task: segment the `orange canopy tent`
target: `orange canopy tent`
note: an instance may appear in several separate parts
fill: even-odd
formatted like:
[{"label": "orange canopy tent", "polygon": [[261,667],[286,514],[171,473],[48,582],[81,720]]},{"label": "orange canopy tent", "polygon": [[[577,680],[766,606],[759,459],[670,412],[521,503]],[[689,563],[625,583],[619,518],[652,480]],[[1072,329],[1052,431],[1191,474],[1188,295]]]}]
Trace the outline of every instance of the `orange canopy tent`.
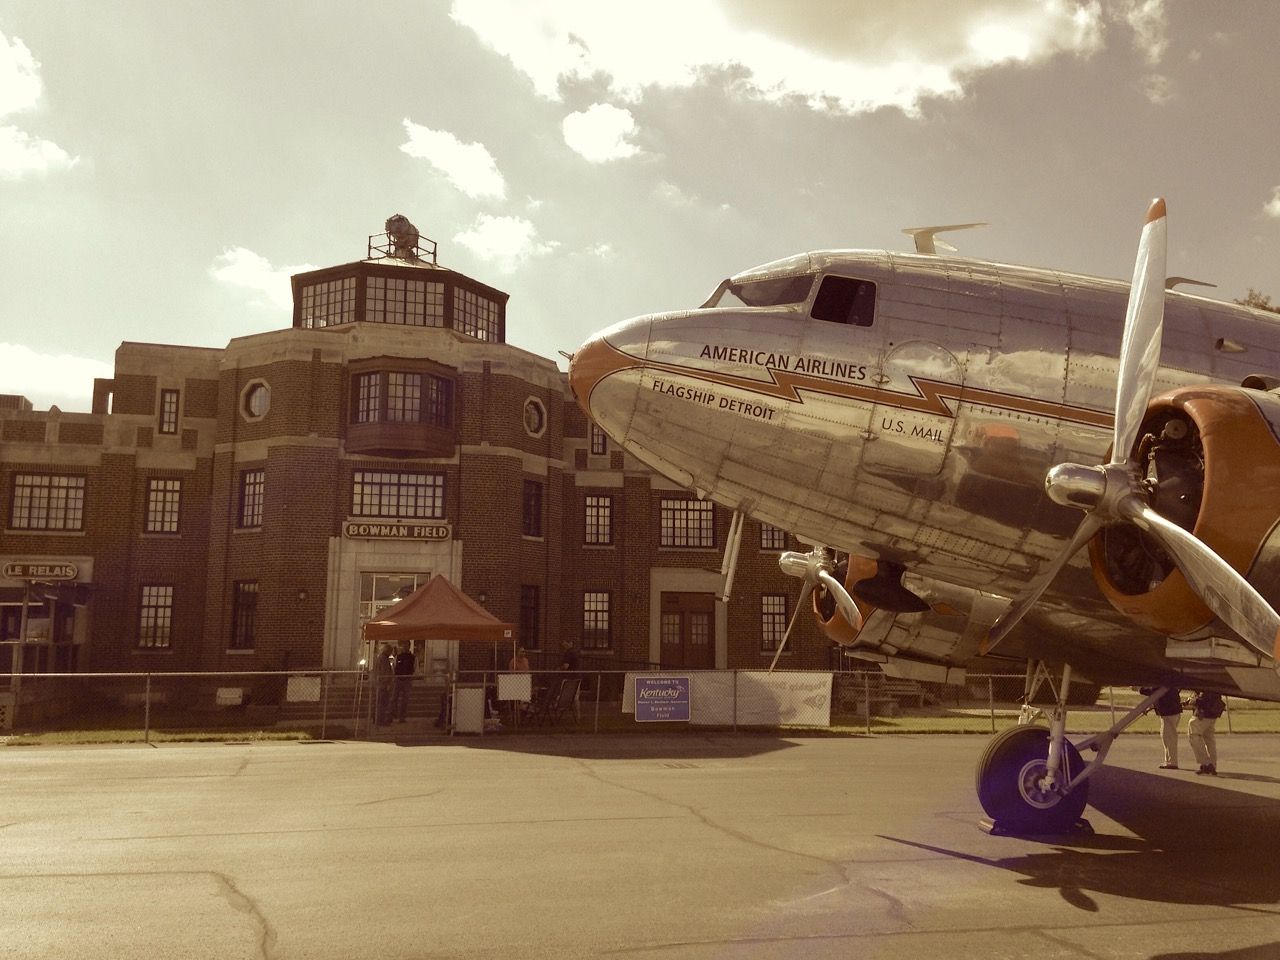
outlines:
[{"label": "orange canopy tent", "polygon": [[516,625],[499,621],[442,576],[436,575],[416,591],[382,612],[380,618],[364,624],[363,635],[366,642],[377,643],[404,640],[447,640],[496,642],[516,639]]}]

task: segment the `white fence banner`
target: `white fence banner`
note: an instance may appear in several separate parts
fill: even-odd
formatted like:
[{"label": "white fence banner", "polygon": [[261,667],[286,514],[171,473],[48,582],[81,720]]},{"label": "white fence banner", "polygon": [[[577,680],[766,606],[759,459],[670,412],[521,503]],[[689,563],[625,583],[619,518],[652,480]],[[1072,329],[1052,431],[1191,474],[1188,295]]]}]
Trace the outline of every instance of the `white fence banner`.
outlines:
[{"label": "white fence banner", "polygon": [[635,713],[635,677],[640,676],[663,677],[689,677],[691,725],[730,726],[736,724],[770,726],[787,725],[821,727],[830,726],[832,674],[815,672],[719,671],[671,671],[627,673],[624,683],[622,713]]}]

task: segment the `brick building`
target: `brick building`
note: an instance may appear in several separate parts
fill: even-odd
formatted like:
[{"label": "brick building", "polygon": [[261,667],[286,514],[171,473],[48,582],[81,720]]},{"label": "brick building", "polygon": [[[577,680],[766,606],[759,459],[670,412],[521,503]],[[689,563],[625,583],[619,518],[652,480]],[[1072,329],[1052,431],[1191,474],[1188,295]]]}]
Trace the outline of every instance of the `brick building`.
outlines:
[{"label": "brick building", "polygon": [[[371,237],[367,259],[293,276],[294,310],[291,328],[234,339],[221,349],[125,342],[117,349],[112,379],[94,381],[92,412],[35,411],[24,397],[0,395],[0,672],[120,672],[350,668],[361,658],[360,624],[437,573],[448,577],[500,619],[519,623],[524,645],[552,660],[562,638],[570,638],[597,669],[643,665],[754,668],[769,664],[799,594],[799,583],[777,571],[777,552],[798,547],[781,531],[746,520],[731,603],[714,601],[731,516],[694,498],[621,451],[584,417],[554,361],[506,344],[507,294],[437,264],[434,251],[388,238]],[[828,667],[831,646],[802,614],[783,658],[786,666]],[[436,641],[420,651],[420,667],[428,674],[487,663],[491,654]]]}]

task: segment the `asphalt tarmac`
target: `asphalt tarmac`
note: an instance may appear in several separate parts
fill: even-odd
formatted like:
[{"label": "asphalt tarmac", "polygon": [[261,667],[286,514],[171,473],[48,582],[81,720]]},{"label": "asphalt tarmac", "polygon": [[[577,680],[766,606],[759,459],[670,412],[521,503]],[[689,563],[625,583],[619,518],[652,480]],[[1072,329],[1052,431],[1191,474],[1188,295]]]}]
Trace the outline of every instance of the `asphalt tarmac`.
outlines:
[{"label": "asphalt tarmac", "polygon": [[11,748],[0,750],[0,957],[41,958],[520,958],[618,957],[624,960],[754,960],[758,958],[1102,958],[1260,960],[1280,959],[1280,736],[1220,736],[1222,776],[1160,771],[1156,737],[1122,737],[1091,789],[1093,837],[1027,839],[993,836],[981,831],[972,770],[986,738],[963,736],[786,739],[752,736],[562,736],[459,739],[416,744],[344,743]]}]

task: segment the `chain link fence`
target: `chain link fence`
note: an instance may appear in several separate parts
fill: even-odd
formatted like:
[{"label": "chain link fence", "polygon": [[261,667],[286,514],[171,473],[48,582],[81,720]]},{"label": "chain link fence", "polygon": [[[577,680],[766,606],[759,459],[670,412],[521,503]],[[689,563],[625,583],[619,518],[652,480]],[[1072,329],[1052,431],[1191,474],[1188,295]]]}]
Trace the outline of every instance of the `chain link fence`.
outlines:
[{"label": "chain link fence", "polygon": [[[263,738],[380,738],[458,733],[521,733],[559,731],[678,733],[682,730],[829,730],[840,733],[993,733],[1017,723],[1026,686],[1023,674],[970,674],[962,687],[891,678],[879,672],[583,670],[570,672],[554,670],[462,672],[446,683],[422,677],[377,681],[360,671],[125,674],[114,673],[34,674],[0,677],[0,736],[66,734],[68,742]],[[1075,734],[1105,730],[1142,698],[1135,689],[1073,685],[1067,728]],[[1280,732],[1280,705],[1230,699],[1219,732]],[[1157,718],[1148,714],[1129,729],[1157,733]],[[1047,702],[1047,686],[1036,700]]]}]

